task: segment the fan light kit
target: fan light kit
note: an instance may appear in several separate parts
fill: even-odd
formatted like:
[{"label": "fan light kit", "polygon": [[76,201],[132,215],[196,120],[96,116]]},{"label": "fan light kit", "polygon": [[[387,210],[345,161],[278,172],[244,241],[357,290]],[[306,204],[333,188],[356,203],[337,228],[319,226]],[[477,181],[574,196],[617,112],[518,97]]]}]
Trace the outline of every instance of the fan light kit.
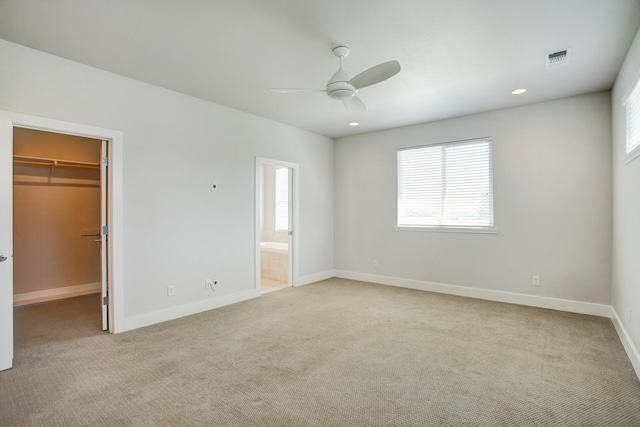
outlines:
[{"label": "fan light kit", "polygon": [[324,90],[320,89],[294,89],[280,88],[268,89],[271,91],[283,93],[302,92],[325,92],[330,98],[341,101],[348,110],[366,112],[367,108],[364,102],[356,96],[358,90],[362,88],[376,84],[388,79],[396,74],[400,71],[400,64],[394,60],[383,63],[370,68],[351,78],[344,69],[344,58],[349,55],[350,49],[345,46],[338,46],[332,49],[335,56],[339,58],[340,64],[339,68],[328,81]]}]

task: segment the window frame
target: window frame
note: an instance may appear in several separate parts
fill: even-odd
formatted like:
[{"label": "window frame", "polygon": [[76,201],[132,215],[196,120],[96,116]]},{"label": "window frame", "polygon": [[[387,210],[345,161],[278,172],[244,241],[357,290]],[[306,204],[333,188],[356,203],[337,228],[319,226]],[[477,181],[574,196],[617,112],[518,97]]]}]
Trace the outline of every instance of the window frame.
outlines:
[{"label": "window frame", "polygon": [[[415,146],[398,148],[396,152],[396,184],[395,207],[395,231],[418,231],[441,232],[466,233],[497,234],[498,231],[496,223],[495,184],[493,155],[494,151],[494,142],[492,137],[481,137],[472,139],[442,142],[437,142]],[[490,181],[492,196],[492,214],[493,224],[490,226],[477,226],[467,225],[463,226],[443,225],[399,225],[400,175],[399,158],[400,152],[428,147],[438,146],[470,144],[476,142],[489,142],[490,152]]]}]

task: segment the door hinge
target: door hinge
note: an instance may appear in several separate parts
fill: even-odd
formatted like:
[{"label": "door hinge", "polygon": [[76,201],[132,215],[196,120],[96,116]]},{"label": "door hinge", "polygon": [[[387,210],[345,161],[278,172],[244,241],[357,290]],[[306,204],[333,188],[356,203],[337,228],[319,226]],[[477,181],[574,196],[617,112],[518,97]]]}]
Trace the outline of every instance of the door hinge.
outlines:
[{"label": "door hinge", "polygon": [[102,234],[104,235],[108,235],[108,226],[102,226]]},{"label": "door hinge", "polygon": [[108,296],[104,296],[103,299],[103,305],[106,306],[108,305]]},{"label": "door hinge", "polygon": [[106,157],[102,157],[102,165],[104,166],[108,166],[109,163],[108,158],[109,157],[104,156]]}]

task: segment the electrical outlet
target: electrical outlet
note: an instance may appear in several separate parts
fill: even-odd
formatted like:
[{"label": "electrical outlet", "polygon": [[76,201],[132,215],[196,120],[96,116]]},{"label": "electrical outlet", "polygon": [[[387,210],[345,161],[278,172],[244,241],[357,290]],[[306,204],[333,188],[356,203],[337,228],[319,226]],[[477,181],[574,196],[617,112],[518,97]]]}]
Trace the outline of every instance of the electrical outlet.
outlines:
[{"label": "electrical outlet", "polygon": [[375,268],[379,268],[379,261],[377,260],[373,260],[373,267]]},{"label": "electrical outlet", "polygon": [[174,296],[175,294],[175,287],[172,285],[168,286],[167,287],[167,296]]},{"label": "electrical outlet", "polygon": [[540,276],[533,276],[532,279],[532,285],[535,286],[540,286]]}]

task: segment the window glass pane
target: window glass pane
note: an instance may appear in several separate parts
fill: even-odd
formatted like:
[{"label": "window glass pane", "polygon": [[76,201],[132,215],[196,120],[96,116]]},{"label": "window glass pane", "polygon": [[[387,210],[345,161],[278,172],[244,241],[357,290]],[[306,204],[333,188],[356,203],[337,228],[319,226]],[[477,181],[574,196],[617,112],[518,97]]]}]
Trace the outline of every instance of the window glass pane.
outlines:
[{"label": "window glass pane", "polygon": [[398,226],[453,227],[493,227],[493,197],[491,140],[480,140],[432,145],[398,151]]},{"label": "window glass pane", "polygon": [[401,179],[400,184],[398,206],[403,218],[403,222],[407,225],[438,225],[442,214],[440,203],[442,196],[442,147],[423,147],[414,151],[405,150],[399,153],[399,167]]},{"label": "window glass pane", "polygon": [[626,152],[629,153],[635,148],[640,145],[640,80],[634,88],[625,103],[626,109],[626,124],[627,128],[626,137]]}]

